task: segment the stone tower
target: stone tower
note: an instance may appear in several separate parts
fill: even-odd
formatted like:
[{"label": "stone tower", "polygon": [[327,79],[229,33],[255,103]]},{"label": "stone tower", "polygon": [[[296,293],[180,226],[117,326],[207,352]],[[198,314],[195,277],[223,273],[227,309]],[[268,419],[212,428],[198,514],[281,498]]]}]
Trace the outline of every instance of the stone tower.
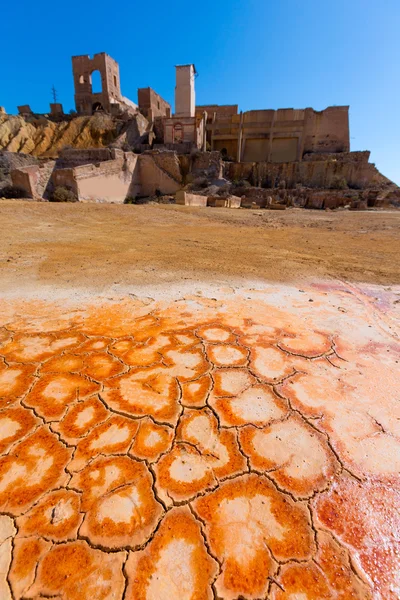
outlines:
[{"label": "stone tower", "polygon": [[[101,109],[111,113],[111,106],[120,102],[121,98],[119,70],[119,65],[115,60],[105,53],[98,53],[91,58],[87,55],[73,56],[72,61],[75,92],[75,103],[78,114],[92,115],[96,110]],[[92,88],[92,80],[91,76],[94,71],[99,71],[101,78],[101,91],[97,93],[93,93]]]},{"label": "stone tower", "polygon": [[184,65],[176,66],[175,108],[175,117],[195,117],[195,88],[194,83],[196,72],[194,64]]}]

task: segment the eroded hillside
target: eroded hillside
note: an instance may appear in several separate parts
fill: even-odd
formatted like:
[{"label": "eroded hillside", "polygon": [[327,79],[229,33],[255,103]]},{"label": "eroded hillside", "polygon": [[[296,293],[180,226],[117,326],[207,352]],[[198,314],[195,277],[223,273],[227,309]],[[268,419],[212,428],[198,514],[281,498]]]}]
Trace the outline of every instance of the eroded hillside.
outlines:
[{"label": "eroded hillside", "polygon": [[115,140],[121,131],[122,123],[108,115],[100,114],[89,117],[70,117],[65,120],[56,122],[43,116],[34,116],[27,118],[20,116],[0,115],[0,150],[29,154],[36,157],[57,157],[61,149],[68,145],[77,148],[94,148],[106,146]]}]

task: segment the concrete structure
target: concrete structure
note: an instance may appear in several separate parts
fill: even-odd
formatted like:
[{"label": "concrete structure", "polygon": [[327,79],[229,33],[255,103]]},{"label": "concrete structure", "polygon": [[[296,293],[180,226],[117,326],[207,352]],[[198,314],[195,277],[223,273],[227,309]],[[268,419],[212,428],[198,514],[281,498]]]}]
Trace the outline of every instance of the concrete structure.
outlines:
[{"label": "concrete structure", "polygon": [[207,140],[212,150],[220,150],[225,157],[238,162],[273,162],[277,163],[299,161],[308,153],[349,152],[350,144],[348,106],[331,107],[319,112],[310,108],[302,109],[255,110],[237,114],[237,105],[219,106],[210,105],[196,107],[196,113],[199,117],[205,110],[207,114]]}]

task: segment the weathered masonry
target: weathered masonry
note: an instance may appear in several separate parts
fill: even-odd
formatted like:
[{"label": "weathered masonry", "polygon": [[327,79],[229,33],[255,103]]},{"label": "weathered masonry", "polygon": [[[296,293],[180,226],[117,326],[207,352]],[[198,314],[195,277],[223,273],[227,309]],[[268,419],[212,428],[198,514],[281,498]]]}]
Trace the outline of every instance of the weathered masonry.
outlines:
[{"label": "weathered masonry", "polygon": [[[76,109],[79,114],[84,114],[89,115],[98,110],[102,110],[109,113],[118,113],[121,104],[132,110],[137,110],[137,105],[121,95],[120,83],[119,66],[117,62],[111,57],[104,53],[95,54],[92,59],[89,55],[72,56],[72,62],[75,92],[75,101]],[[99,84],[101,89],[94,91],[92,78],[95,72],[99,72],[100,78]]]},{"label": "weathered masonry", "polygon": [[350,146],[348,106],[329,107],[319,112],[311,108],[299,109],[255,110],[238,113],[237,105],[227,106],[210,105],[195,107],[198,117],[207,112],[207,140],[212,150],[219,150],[224,155],[239,162],[287,162],[300,161],[307,153],[326,153],[349,152]]}]

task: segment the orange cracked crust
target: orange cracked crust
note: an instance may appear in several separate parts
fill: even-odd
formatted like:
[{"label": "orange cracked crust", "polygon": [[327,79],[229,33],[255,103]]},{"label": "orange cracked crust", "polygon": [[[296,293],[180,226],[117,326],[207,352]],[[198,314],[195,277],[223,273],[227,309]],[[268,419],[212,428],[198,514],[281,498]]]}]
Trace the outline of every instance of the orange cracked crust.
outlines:
[{"label": "orange cracked crust", "polygon": [[4,407],[10,404],[27,392],[35,379],[33,375],[36,369],[35,365],[23,364],[6,364],[0,360],[0,408]]},{"label": "orange cracked crust", "polygon": [[55,422],[51,425],[53,430],[58,432],[67,443],[74,444],[78,443],[80,438],[84,437],[93,427],[100,424],[106,420],[111,414],[104,406],[102,402],[95,396],[82,401],[74,405],[69,407],[65,417],[59,422]]},{"label": "orange cracked crust", "polygon": [[180,413],[179,397],[180,393],[178,384],[175,378],[171,376],[162,368],[142,369],[117,377],[105,382],[106,388],[102,393],[102,397],[107,405],[112,409],[137,417],[150,415],[157,421],[175,424]]},{"label": "orange cracked crust", "polygon": [[258,471],[270,471],[270,476],[280,487],[293,494],[302,497],[310,496],[324,488],[329,480],[333,478],[338,468],[338,464],[326,441],[325,437],[307,424],[296,414],[283,421],[277,422],[263,429],[258,429],[251,425],[247,426],[240,431],[240,439],[243,450],[250,459],[251,466]]},{"label": "orange cracked crust", "polygon": [[351,565],[347,551],[339,545],[329,533],[318,532],[318,548],[314,561],[301,564],[297,563],[289,563],[282,566],[279,575],[276,579],[279,585],[273,583],[271,590],[271,600],[291,600],[295,598],[307,598],[307,600],[371,600],[372,596],[370,588],[359,576]]},{"label": "orange cracked crust", "polygon": [[18,527],[18,537],[25,537],[38,535],[56,542],[67,541],[76,537],[78,529],[84,516],[80,513],[80,495],[73,490],[61,489],[47,493],[30,511],[18,518],[16,522]]},{"label": "orange cracked crust", "polygon": [[284,561],[292,559],[303,560],[311,558],[315,548],[308,510],[302,503],[295,503],[279,492],[266,478],[251,474],[222,483],[217,490],[192,502],[194,510],[206,524],[206,535],[212,552],[216,554],[222,562],[222,571],[215,584],[218,595],[226,600],[234,600],[240,595],[250,600],[266,595],[269,584],[268,577],[275,574],[277,566],[272,556]]},{"label": "orange cracked crust", "polygon": [[212,383],[210,375],[206,375],[196,380],[183,383],[181,385],[182,393],[182,397],[181,401],[184,406],[193,407],[202,407],[206,405],[206,401],[212,386]]},{"label": "orange cracked crust", "polygon": [[139,431],[138,432],[133,443],[130,453],[135,457],[153,462],[158,459],[160,455],[168,450],[172,443],[174,433],[172,429],[166,426],[154,423],[150,418],[143,418],[140,423]]},{"label": "orange cracked crust", "polygon": [[288,407],[283,400],[276,395],[269,386],[257,384],[246,389],[235,397],[225,398],[216,398],[212,392],[208,401],[210,406],[214,408],[220,419],[221,425],[228,426],[240,426],[249,424],[253,424],[259,426],[267,425],[275,420],[283,419],[288,413]]},{"label": "orange cracked crust", "polygon": [[181,418],[177,431],[177,439],[188,442],[196,446],[213,471],[215,476],[219,479],[239,473],[247,468],[246,460],[241,453],[237,441],[236,434],[232,431],[218,429],[218,423],[216,417],[209,409],[195,410],[186,409]]},{"label": "orange cracked crust", "polygon": [[38,418],[34,416],[33,412],[17,404],[14,406],[0,412],[0,454],[4,454],[9,449],[12,444],[21,439],[42,422]]},{"label": "orange cracked crust", "polygon": [[88,512],[92,506],[99,498],[103,497],[112,491],[123,486],[134,482],[138,473],[142,472],[139,466],[141,463],[127,456],[110,456],[108,457],[99,457],[94,460],[81,471],[74,474],[69,485],[74,489],[82,492],[82,510]]},{"label": "orange cracked crust", "polygon": [[164,518],[154,537],[146,549],[140,552],[130,553],[126,566],[128,585],[126,596],[126,600],[159,600],[163,599],[174,600],[211,600],[213,596],[211,585],[218,571],[218,565],[208,554],[204,543],[199,524],[195,519],[187,507],[172,509]]},{"label": "orange cracked crust", "polygon": [[295,357],[291,357],[272,345],[260,346],[252,347],[251,354],[250,369],[260,379],[268,383],[275,383],[294,373],[294,361]]},{"label": "orange cracked crust", "polygon": [[30,597],[52,597],[56,595],[63,600],[81,600],[85,599],[114,600],[122,597],[125,585],[125,581],[122,569],[126,556],[126,552],[118,552],[109,554],[89,547],[85,541],[77,541],[54,546],[39,562],[35,581],[29,590]]},{"label": "orange cracked crust", "polygon": [[48,421],[59,420],[65,413],[68,406],[78,400],[94,394],[100,390],[99,384],[93,382],[79,375],[70,373],[52,374],[49,373],[42,376],[32,389],[25,399],[25,403],[36,410],[42,416]]},{"label": "orange cracked crust", "polygon": [[31,586],[35,578],[37,564],[41,558],[47,553],[53,544],[35,536],[24,539],[16,538],[14,542],[13,558],[9,575],[9,579],[14,597],[18,599],[26,597]]},{"label": "orange cracked crust", "polygon": [[152,489],[152,477],[146,466],[142,463],[132,461],[130,465],[130,481],[126,481],[124,485],[112,489],[94,500],[85,516],[83,523],[80,529],[80,534],[90,540],[92,544],[111,549],[140,546],[148,539],[154,530],[163,512],[161,505],[156,501]]},{"label": "orange cracked crust", "polygon": [[231,397],[236,396],[252,385],[256,383],[256,379],[245,369],[217,369],[213,374],[214,383],[213,394],[218,397]]},{"label": "orange cracked crust", "polygon": [[181,443],[174,446],[170,452],[162,457],[155,466],[156,480],[156,486],[159,497],[168,505],[172,505],[172,501],[183,501],[192,498],[200,492],[211,489],[217,485],[217,481],[210,466],[198,450],[185,443]]},{"label": "orange cracked crust", "polygon": [[248,355],[248,350],[240,346],[220,344],[221,345],[207,345],[207,353],[211,362],[218,367],[238,367],[247,365]]},{"label": "orange cracked crust", "polygon": [[131,446],[139,426],[139,422],[122,416],[113,414],[109,419],[100,425],[92,429],[90,433],[78,443],[73,459],[68,468],[71,471],[78,471],[85,467],[88,462],[100,454],[113,454],[126,453]]},{"label": "orange cracked crust", "polygon": [[331,350],[332,344],[328,337],[324,334],[308,330],[295,335],[294,334],[283,338],[279,341],[279,346],[284,350],[290,353],[310,358],[316,357],[325,354]]},{"label": "orange cracked crust", "polygon": [[65,331],[56,333],[42,334],[18,334],[14,335],[12,340],[6,343],[1,349],[1,354],[7,358],[7,361],[24,362],[40,362],[52,356],[77,346],[85,339],[83,335],[74,331]]},{"label": "orange cracked crust", "polygon": [[157,482],[157,491],[166,504],[170,504],[172,499],[176,501],[188,500],[197,494],[216,486],[217,480],[243,472],[247,467],[246,460],[240,452],[235,433],[227,430],[219,431],[215,416],[207,408],[200,411],[187,409],[183,413],[177,432],[177,442],[172,451],[162,457],[155,467]]},{"label": "orange cracked crust", "polygon": [[97,353],[92,353],[85,357],[85,366],[82,373],[97,381],[102,381],[110,377],[113,377],[122,373],[126,368],[121,362],[106,352],[95,352]]},{"label": "orange cracked crust", "polygon": [[0,511],[7,512],[17,516],[31,507],[43,494],[49,490],[66,483],[69,477],[64,470],[70,459],[73,450],[65,447],[46,427],[41,427],[14,447],[11,453],[0,459]]}]

